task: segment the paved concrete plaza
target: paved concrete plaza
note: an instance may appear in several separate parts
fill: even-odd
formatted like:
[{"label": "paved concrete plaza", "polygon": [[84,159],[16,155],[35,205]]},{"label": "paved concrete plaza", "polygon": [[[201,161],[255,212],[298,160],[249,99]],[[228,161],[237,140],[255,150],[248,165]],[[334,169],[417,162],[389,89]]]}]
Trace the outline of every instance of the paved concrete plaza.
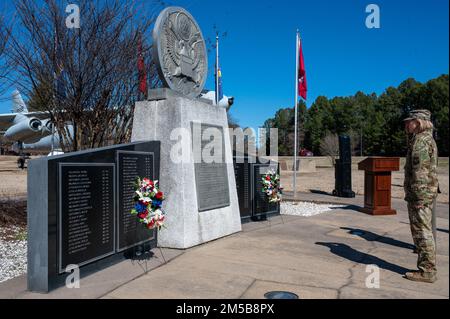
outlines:
[{"label": "paved concrete plaza", "polygon": [[[60,288],[46,295],[25,292],[26,280],[22,277],[0,284],[0,297],[15,298],[253,298],[264,298],[264,293],[275,290],[286,290],[296,293],[302,298],[449,298],[449,237],[448,205],[438,204],[437,232],[438,236],[438,281],[433,284],[412,282],[402,278],[403,273],[416,267],[416,256],[412,250],[412,244],[405,202],[394,199],[393,206],[399,210],[397,216],[370,216],[356,211],[356,204],[362,202],[362,198],[348,199],[336,199],[330,196],[314,194],[300,194],[300,199],[328,202],[347,202],[349,206],[311,217],[278,216],[265,221],[244,224],[243,232],[186,250],[154,249],[155,255],[146,262],[123,261],[111,267],[82,279],[80,289]],[[372,264],[380,267],[380,288],[366,288],[366,279],[370,274],[365,267]],[[353,230],[359,230],[353,234],[349,234]]]}]

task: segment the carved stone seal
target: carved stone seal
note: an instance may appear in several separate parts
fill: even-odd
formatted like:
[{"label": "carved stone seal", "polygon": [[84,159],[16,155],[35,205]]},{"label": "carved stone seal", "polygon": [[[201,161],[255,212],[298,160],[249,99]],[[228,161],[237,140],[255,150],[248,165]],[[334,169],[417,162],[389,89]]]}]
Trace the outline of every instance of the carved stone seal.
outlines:
[{"label": "carved stone seal", "polygon": [[200,29],[193,17],[185,9],[178,7],[168,7],[161,12],[156,21],[153,33],[153,44],[154,56],[160,78],[165,86],[191,98],[195,98],[199,96],[205,84],[207,75],[207,58],[205,42]]}]

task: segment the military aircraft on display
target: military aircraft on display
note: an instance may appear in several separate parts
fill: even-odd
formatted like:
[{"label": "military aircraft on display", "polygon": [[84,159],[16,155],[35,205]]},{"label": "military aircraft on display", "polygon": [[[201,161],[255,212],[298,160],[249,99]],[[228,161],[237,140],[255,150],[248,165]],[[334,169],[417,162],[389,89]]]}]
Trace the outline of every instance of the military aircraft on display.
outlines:
[{"label": "military aircraft on display", "polygon": [[[6,114],[0,114],[0,132],[8,142],[13,143],[12,150],[20,156],[20,163],[22,168],[26,158],[25,154],[30,152],[45,153],[54,152],[48,155],[54,155],[61,154],[61,144],[62,138],[58,132],[52,133],[53,125],[49,118],[49,112],[29,112],[25,103],[17,89],[12,94],[12,105],[13,103],[12,113]],[[219,102],[218,106],[224,108],[228,111],[234,103],[234,97],[224,96]],[[215,104],[215,91],[204,90],[199,97],[210,100]],[[69,134],[73,134],[73,125],[67,125]]]},{"label": "military aircraft on display", "polygon": [[[26,152],[32,151],[37,152],[48,152],[52,151],[52,141],[54,151],[60,149],[61,136],[57,132],[52,136],[53,125],[49,118],[49,112],[29,112],[25,103],[20,94],[16,89],[12,94],[12,102],[13,106],[12,113],[6,114],[0,114],[0,134],[3,134],[6,140],[13,143],[13,150],[21,156]],[[69,132],[73,133],[73,128],[70,124]]]}]

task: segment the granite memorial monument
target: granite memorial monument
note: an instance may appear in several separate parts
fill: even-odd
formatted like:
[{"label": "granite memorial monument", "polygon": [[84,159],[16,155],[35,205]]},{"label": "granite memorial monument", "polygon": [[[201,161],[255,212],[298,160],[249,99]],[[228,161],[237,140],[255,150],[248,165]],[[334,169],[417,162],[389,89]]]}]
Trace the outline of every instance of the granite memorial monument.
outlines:
[{"label": "granite memorial monument", "polygon": [[140,142],[35,159],[30,161],[28,171],[28,201],[27,205],[28,223],[28,289],[32,291],[46,292],[63,284],[67,276],[66,270],[72,266],[78,267],[82,276],[120,259],[133,249],[146,250],[156,246],[157,234],[156,230],[149,230],[130,213],[134,205],[134,182],[137,177],[147,177],[151,179],[159,179],[160,153],[160,142]]},{"label": "granite memorial monument", "polygon": [[[208,68],[206,46],[200,28],[192,16],[184,9],[177,7],[169,7],[162,11],[157,19],[153,33],[154,55],[161,80],[165,87],[149,91],[149,100],[136,102],[132,135],[132,141],[139,141],[148,139],[164,141],[161,145],[161,172],[160,187],[165,190],[166,199],[164,203],[167,214],[166,228],[159,233],[158,246],[184,249],[240,231],[241,226],[234,174],[233,163],[226,110],[199,98],[206,80]],[[204,156],[212,141],[222,150],[214,149],[215,161],[205,160]]]}]

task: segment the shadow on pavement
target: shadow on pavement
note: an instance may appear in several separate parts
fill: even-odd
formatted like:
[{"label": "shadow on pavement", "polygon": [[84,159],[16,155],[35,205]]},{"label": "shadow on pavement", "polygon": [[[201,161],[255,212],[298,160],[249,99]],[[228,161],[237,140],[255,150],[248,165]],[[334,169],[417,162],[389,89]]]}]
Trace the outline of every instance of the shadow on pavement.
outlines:
[{"label": "shadow on pavement", "polygon": [[310,192],[316,194],[326,195],[330,196],[335,197],[333,194],[325,191],[313,189],[309,189]]},{"label": "shadow on pavement", "polygon": [[329,248],[331,253],[356,263],[370,265],[376,265],[380,268],[394,272],[402,275],[411,270],[388,262],[375,256],[358,251],[345,244],[339,243],[315,242],[318,245],[324,246]]},{"label": "shadow on pavement", "polygon": [[[339,210],[349,210],[358,211],[362,208],[361,207],[356,205],[351,205],[352,204],[348,205],[335,207],[330,207],[330,209]],[[338,205],[340,204],[335,204]]]},{"label": "shadow on pavement", "polygon": [[375,241],[386,244],[402,248],[414,250],[415,246],[411,244],[388,237],[382,236],[372,232],[360,229],[345,227],[339,227],[342,228],[340,229],[347,230],[354,235],[358,236],[368,241]]}]

